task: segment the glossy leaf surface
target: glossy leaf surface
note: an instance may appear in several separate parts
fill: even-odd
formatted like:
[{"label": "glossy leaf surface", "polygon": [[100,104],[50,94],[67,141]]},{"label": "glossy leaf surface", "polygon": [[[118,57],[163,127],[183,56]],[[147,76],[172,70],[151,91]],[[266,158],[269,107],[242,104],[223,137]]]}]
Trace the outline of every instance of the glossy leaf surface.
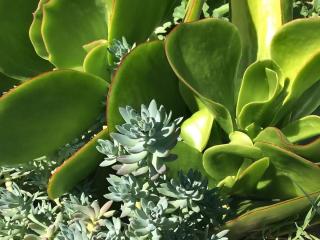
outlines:
[{"label": "glossy leaf surface", "polygon": [[109,42],[115,39],[119,40],[125,37],[129,44],[141,43],[147,39],[155,29],[156,27],[160,26],[160,24],[164,19],[167,15],[172,13],[173,7],[177,5],[179,1],[177,0],[131,0],[129,1],[125,0],[119,0],[115,1],[112,1],[112,4],[109,3],[108,7],[111,8],[109,28],[109,33],[108,38]]},{"label": "glossy leaf surface", "polygon": [[124,107],[129,105],[136,109],[140,108],[140,105],[147,103],[154,99],[168,110],[172,110],[173,116],[180,117],[184,115],[186,107],[179,93],[178,80],[168,63],[164,51],[163,42],[159,41],[155,41],[140,45],[133,50],[123,61],[115,74],[111,84],[108,96],[107,111],[107,121],[110,132],[115,131],[115,126],[123,122],[123,120],[119,112],[119,107]]},{"label": "glossy leaf surface", "polygon": [[52,153],[60,147],[66,144],[79,136],[96,122],[98,116],[102,113],[103,107],[103,102],[107,89],[106,82],[94,76],[74,71],[56,71],[41,75],[21,85],[14,90],[0,98],[0,151],[1,153],[0,164],[11,165],[28,161]]},{"label": "glossy leaf surface", "polygon": [[230,124],[225,123],[231,120],[227,119],[228,111],[234,113],[235,102],[234,98],[235,90],[235,79],[241,51],[240,38],[235,27],[229,23],[221,20],[209,19],[199,21],[180,25],[173,30],[166,39],[166,52],[170,63],[175,72],[183,83],[196,95],[201,97],[205,104],[208,104],[214,115],[217,120],[228,133],[232,131]]},{"label": "glossy leaf surface", "polygon": [[50,199],[54,199],[59,197],[71,190],[77,184],[84,179],[90,175],[103,159],[105,157],[96,150],[97,140],[107,138],[108,134],[108,129],[104,129],[85,145],[80,149],[72,156],[68,159],[59,167],[55,171],[52,175],[49,181],[48,186],[48,194]]},{"label": "glossy leaf surface", "polygon": [[181,136],[186,143],[195,148],[201,152],[203,151],[207,144],[209,139],[214,119],[214,118],[211,112],[210,112],[205,108],[195,113],[189,118],[185,121],[183,123],[181,127]]},{"label": "glossy leaf surface", "polygon": [[104,79],[108,82],[110,83],[111,81],[111,66],[109,66],[108,61],[107,54],[108,56],[108,48],[107,44],[102,44],[95,47],[91,50],[89,52],[85,58],[84,61],[83,67],[84,71],[98,76]]},{"label": "glossy leaf surface", "polygon": [[67,0],[49,0],[43,7],[42,35],[49,54],[49,59],[57,68],[76,68],[81,67],[86,53],[82,46],[96,40],[107,38],[107,13],[105,1],[101,0],[94,1],[80,0],[75,0],[71,1]]},{"label": "glossy leaf surface", "polygon": [[316,182],[320,177],[320,168],[315,164],[289,151],[274,144],[261,142],[256,142],[255,146],[261,149],[264,155],[270,159],[270,165],[274,166],[270,169],[269,174],[266,174],[263,181],[267,183],[268,181],[270,182],[260,189],[257,193],[260,197],[264,196],[270,199],[275,198],[282,199],[295,197],[304,195],[301,188],[307,193],[311,193],[319,190],[320,188]]},{"label": "glossy leaf surface", "polygon": [[29,30],[29,37],[37,54],[41,57],[45,59],[48,59],[48,52],[45,45],[41,31],[42,26],[43,14],[43,6],[46,1],[47,0],[40,0],[38,4],[38,6],[36,10],[33,14],[33,20]]},{"label": "glossy leaf surface", "polygon": [[286,95],[285,92],[284,84],[281,80],[281,72],[278,66],[271,61],[267,60],[255,62],[246,70],[240,90],[237,107],[237,114],[238,124],[241,129],[246,129],[251,123],[261,127],[265,127],[271,124],[275,114],[279,110]]},{"label": "glossy leaf surface", "polygon": [[0,3],[0,28],[2,33],[0,35],[0,50],[1,54],[0,63],[0,72],[1,72],[13,78],[21,80],[25,80],[38,74],[53,69],[50,63],[40,58],[36,53],[30,41],[28,34],[29,28],[32,21],[32,13],[37,7],[38,0],[2,0]]},{"label": "glossy leaf surface", "polygon": [[[229,237],[232,239],[240,239],[249,233],[255,231],[263,229],[270,224],[276,223],[295,216],[311,207],[310,199],[304,195],[303,197],[299,197],[262,207],[257,208],[246,213],[233,220],[226,223],[226,228],[230,230]],[[313,201],[319,196],[320,192],[317,192],[309,195]]]}]

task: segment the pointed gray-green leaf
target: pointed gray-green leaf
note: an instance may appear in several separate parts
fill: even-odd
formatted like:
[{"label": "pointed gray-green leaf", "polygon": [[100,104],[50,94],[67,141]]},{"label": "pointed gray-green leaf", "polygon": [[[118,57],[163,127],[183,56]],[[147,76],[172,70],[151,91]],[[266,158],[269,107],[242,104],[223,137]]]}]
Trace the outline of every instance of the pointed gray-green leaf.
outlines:
[{"label": "pointed gray-green leaf", "polygon": [[23,80],[33,77],[41,73],[49,70],[53,68],[50,63],[40,58],[36,53],[30,41],[28,33],[30,25],[32,21],[32,12],[37,8],[38,0],[2,0],[0,3],[0,28],[2,32],[0,35],[0,50],[1,54],[0,61],[0,72],[4,73],[4,74],[16,79]]},{"label": "pointed gray-green leaf", "polygon": [[82,46],[96,40],[107,38],[107,15],[106,4],[104,0],[96,0],[92,1],[82,0],[75,0],[71,1],[67,0],[51,0],[43,5],[42,37],[49,54],[49,59],[57,68],[77,68],[82,67],[86,52]]}]

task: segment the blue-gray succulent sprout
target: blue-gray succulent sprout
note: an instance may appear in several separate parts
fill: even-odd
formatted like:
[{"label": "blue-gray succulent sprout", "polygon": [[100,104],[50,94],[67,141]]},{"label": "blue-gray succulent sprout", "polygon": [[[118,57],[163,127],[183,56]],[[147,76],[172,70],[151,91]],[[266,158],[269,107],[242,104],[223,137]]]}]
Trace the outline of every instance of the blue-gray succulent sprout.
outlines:
[{"label": "blue-gray succulent sprout", "polygon": [[167,113],[162,105],[158,108],[155,100],[152,100],[148,107],[142,104],[140,113],[131,107],[120,108],[120,113],[126,123],[116,126],[118,133],[111,133],[110,135],[113,140],[113,144],[110,140],[100,140],[97,149],[107,156],[100,166],[108,166],[117,162],[113,167],[119,175],[124,175],[131,173],[134,175],[141,175],[149,172],[150,179],[154,180],[166,171],[166,167],[165,162],[173,156],[169,152],[177,143],[180,132],[179,125],[183,118],[172,119],[172,112]]}]

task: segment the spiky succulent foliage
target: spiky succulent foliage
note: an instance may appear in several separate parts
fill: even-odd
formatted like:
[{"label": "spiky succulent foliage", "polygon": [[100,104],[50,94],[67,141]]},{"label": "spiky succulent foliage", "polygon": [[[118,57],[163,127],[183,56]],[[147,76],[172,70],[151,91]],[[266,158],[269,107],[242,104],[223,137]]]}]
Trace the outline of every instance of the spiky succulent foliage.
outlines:
[{"label": "spiky succulent foliage", "polygon": [[179,125],[183,118],[172,119],[172,112],[167,113],[163,105],[158,108],[155,100],[152,100],[148,107],[142,104],[140,113],[131,107],[120,108],[120,113],[126,123],[116,126],[118,133],[110,133],[113,143],[108,140],[99,140],[100,146],[96,149],[107,156],[100,166],[108,166],[116,162],[118,163],[112,167],[117,170],[117,174],[124,175],[130,173],[134,175],[141,175],[148,172],[151,179],[155,179],[165,172],[166,168],[165,163],[167,160],[173,158],[169,151],[176,145],[180,130]]}]

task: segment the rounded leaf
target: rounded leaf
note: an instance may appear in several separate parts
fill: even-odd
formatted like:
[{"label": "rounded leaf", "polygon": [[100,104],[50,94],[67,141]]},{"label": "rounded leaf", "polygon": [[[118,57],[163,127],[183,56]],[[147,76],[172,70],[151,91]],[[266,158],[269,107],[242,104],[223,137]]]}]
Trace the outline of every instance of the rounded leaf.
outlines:
[{"label": "rounded leaf", "polygon": [[11,165],[26,162],[45,155],[52,153],[59,148],[78,137],[96,122],[98,117],[103,111],[103,102],[107,90],[107,86],[106,82],[91,75],[69,70],[55,71],[41,75],[19,86],[0,98],[0,150],[1,154],[0,165]]}]

